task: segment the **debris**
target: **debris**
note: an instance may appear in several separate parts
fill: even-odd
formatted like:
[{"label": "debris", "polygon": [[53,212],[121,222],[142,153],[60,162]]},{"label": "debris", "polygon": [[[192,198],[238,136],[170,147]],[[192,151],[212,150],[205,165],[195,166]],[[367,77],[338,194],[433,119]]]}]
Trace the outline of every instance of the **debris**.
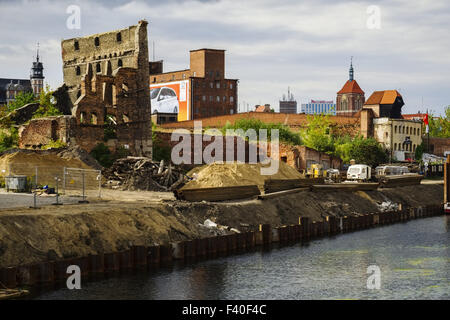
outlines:
[{"label": "debris", "polygon": [[385,201],[380,204],[377,204],[379,210],[383,212],[387,212],[397,210],[399,207],[399,205],[395,203],[393,203],[389,201]]},{"label": "debris", "polygon": [[170,163],[166,166],[163,160],[159,163],[153,161],[149,158],[143,157],[127,157],[115,161],[112,166],[104,171],[104,176],[106,180],[103,186],[113,189],[117,189],[135,191],[135,190],[148,191],[171,191],[185,184],[189,179],[181,170]]},{"label": "debris", "polygon": [[217,228],[217,224],[210,220],[211,219],[206,219],[204,222],[204,226],[208,227],[209,228]]}]

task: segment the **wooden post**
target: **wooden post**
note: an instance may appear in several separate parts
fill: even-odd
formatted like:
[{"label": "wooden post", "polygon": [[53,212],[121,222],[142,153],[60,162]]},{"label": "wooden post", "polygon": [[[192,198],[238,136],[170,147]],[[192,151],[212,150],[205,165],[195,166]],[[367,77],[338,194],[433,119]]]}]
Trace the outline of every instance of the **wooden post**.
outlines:
[{"label": "wooden post", "polygon": [[449,203],[450,201],[450,155],[447,155],[447,159],[445,164],[444,167],[444,203]]}]

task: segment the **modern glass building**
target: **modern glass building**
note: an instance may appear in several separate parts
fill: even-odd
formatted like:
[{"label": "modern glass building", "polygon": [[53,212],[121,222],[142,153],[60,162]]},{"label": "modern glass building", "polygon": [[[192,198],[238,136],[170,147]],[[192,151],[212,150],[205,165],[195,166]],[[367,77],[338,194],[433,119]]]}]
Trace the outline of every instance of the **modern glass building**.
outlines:
[{"label": "modern glass building", "polygon": [[322,113],[327,114],[336,115],[336,106],[333,101],[317,100],[311,100],[311,102],[310,103],[302,104],[301,107],[301,113],[310,114],[320,114]]}]

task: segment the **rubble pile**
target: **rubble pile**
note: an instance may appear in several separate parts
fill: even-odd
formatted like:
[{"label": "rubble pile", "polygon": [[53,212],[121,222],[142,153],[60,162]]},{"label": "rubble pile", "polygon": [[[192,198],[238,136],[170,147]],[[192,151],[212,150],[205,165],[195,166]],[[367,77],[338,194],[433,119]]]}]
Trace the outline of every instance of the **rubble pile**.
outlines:
[{"label": "rubble pile", "polygon": [[152,161],[152,159],[144,157],[127,157],[115,161],[111,167],[105,170],[103,174],[105,181],[103,186],[109,188],[114,189],[134,191],[172,191],[183,185],[189,179],[181,170],[170,163],[166,166],[163,159],[160,163]]}]

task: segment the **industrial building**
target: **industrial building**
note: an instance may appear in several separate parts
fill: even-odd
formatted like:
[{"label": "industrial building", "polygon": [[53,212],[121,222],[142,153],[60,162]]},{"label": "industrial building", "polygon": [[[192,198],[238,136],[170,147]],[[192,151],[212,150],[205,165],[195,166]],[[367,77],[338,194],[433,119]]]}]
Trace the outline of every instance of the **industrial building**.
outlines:
[{"label": "industrial building", "polygon": [[297,102],[294,98],[294,95],[291,93],[289,87],[287,97],[284,94],[281,101],[279,101],[279,112],[282,113],[296,114],[297,112]]},{"label": "industrial building", "polygon": [[163,61],[156,61],[150,62],[150,82],[152,109],[152,113],[178,113],[177,121],[194,120],[207,117],[223,115],[228,115],[237,113],[237,90],[238,79],[227,79],[225,76],[225,50],[209,49],[190,50],[190,69],[167,72],[163,72]]}]

